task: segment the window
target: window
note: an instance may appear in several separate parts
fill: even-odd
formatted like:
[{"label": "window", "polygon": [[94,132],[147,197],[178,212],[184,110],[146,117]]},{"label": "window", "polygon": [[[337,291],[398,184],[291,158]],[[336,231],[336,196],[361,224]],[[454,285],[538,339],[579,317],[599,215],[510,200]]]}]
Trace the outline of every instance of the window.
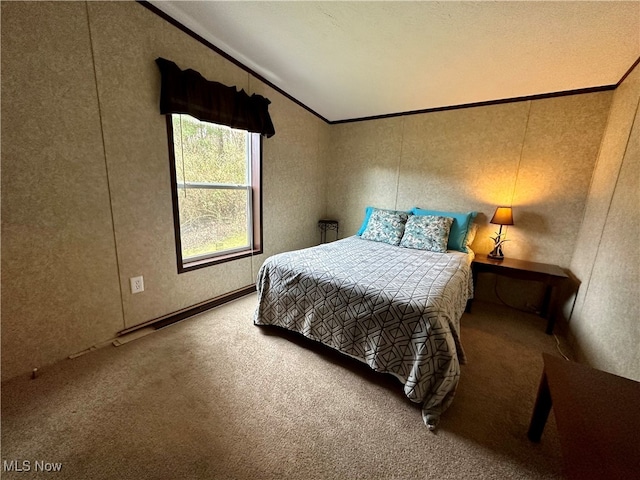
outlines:
[{"label": "window", "polygon": [[160,57],[155,60],[161,75],[160,114],[166,115],[169,146],[175,238],[179,273],[217,263],[262,253],[261,208],[261,164],[262,136],[269,138],[276,133],[268,111],[269,99],[255,93],[250,96],[244,91],[209,80],[193,69],[181,70],[174,62]]},{"label": "window", "polygon": [[213,264],[261,253],[261,196],[260,192],[261,138],[259,134],[202,121],[186,114],[167,114],[176,246],[179,272],[187,271]]}]

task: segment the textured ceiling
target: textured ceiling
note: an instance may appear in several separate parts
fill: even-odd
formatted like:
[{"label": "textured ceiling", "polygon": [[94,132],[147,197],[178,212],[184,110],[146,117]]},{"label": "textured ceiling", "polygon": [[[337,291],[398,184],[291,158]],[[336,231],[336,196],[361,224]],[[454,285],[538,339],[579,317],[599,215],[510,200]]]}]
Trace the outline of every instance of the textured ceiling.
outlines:
[{"label": "textured ceiling", "polygon": [[152,4],[327,120],[336,121],[605,86],[615,85],[640,56],[640,4],[639,0],[631,2],[605,1],[590,2],[568,1],[564,2],[420,1],[337,2],[151,1]]}]

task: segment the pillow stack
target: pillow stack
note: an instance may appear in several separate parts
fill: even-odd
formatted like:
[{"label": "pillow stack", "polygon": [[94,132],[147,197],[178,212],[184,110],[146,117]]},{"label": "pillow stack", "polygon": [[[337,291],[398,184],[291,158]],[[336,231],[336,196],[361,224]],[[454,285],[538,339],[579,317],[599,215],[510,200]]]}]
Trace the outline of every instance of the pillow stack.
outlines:
[{"label": "pillow stack", "polygon": [[477,214],[476,212],[463,213],[426,210],[415,208],[408,212],[367,207],[363,223],[357,234],[364,239],[382,242],[398,246],[443,253],[449,250],[453,250],[468,253],[468,244],[473,240],[472,236],[475,232],[473,222]]}]

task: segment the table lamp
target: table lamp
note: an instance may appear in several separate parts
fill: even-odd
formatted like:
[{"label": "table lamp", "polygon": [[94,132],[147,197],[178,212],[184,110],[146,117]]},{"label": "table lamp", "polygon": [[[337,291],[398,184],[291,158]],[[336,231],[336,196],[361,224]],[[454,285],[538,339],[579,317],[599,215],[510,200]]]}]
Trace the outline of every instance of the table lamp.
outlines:
[{"label": "table lamp", "polygon": [[506,231],[503,235],[502,230],[503,225],[514,225],[513,221],[512,208],[510,207],[498,206],[490,222],[492,224],[496,224],[500,225],[499,232],[496,233],[496,237],[490,237],[494,242],[494,248],[488,255],[489,258],[500,260],[504,259],[504,255],[502,249],[502,244],[507,240],[503,237],[506,236]]}]

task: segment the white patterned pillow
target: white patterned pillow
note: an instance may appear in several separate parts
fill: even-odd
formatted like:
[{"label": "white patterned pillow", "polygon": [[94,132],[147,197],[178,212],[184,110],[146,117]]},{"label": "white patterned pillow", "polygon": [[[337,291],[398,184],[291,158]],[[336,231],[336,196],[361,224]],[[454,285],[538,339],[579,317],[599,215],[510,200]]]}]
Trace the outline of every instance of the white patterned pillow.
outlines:
[{"label": "white patterned pillow", "polygon": [[372,212],[366,228],[362,234],[361,238],[369,240],[387,243],[398,246],[403,236],[405,224],[409,215],[404,212],[384,210],[374,208]]},{"label": "white patterned pillow", "polygon": [[428,215],[424,216],[412,215],[406,223],[404,233],[399,246],[416,249],[426,250],[443,253],[447,251],[447,244],[450,230],[454,218]]}]

